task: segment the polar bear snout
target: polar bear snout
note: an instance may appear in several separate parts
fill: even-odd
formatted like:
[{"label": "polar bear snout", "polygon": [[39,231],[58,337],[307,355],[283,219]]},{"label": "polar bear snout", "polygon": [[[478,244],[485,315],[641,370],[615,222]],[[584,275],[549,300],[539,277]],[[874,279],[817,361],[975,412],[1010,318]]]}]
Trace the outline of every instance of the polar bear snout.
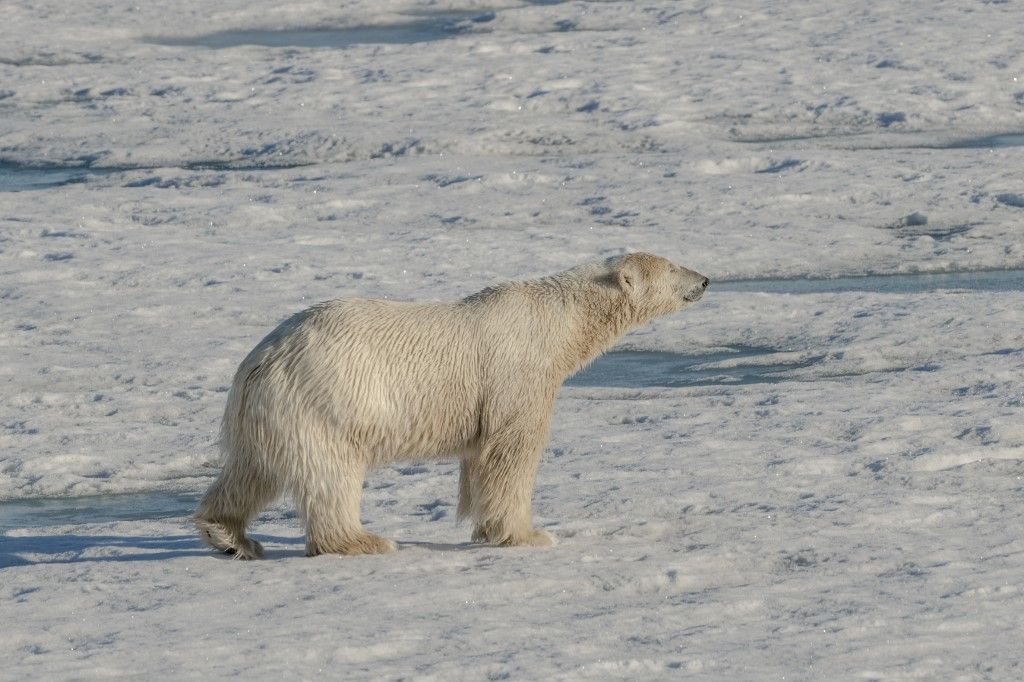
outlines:
[{"label": "polar bear snout", "polygon": [[701,298],[710,282],[708,278],[702,277],[700,282],[697,284],[692,286],[690,290],[685,297],[688,301],[695,302]]},{"label": "polar bear snout", "polygon": [[683,281],[680,288],[683,299],[687,302],[695,302],[701,298],[710,283],[709,279],[701,274],[691,270],[681,268]]}]

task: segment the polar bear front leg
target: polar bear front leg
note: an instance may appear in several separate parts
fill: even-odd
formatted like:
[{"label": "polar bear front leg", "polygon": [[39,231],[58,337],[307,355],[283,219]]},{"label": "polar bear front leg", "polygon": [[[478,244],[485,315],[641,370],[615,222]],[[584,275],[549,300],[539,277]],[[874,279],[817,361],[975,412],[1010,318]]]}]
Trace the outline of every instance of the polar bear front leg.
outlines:
[{"label": "polar bear front leg", "polygon": [[485,542],[501,546],[527,546],[546,547],[554,545],[554,538],[549,534],[532,526],[531,503],[534,481],[540,455],[547,440],[547,423],[542,425],[530,424],[518,424],[500,430],[484,439],[479,456],[463,465],[462,475],[467,477],[469,496],[469,511],[475,523],[472,539],[476,542]]}]

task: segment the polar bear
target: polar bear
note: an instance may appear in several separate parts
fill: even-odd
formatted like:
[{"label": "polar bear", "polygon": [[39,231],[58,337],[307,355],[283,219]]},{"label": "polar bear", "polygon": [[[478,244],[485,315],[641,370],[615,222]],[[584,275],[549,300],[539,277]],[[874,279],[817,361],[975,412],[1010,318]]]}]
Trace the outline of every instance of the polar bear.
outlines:
[{"label": "polar bear", "polygon": [[625,332],[658,316],[675,312],[700,299],[709,283],[707,277],[652,254],[630,253],[533,280],[509,282],[490,287],[457,302],[426,303],[341,299],[320,303],[287,319],[256,346],[239,366],[227,399],[220,442],[224,457],[222,471],[201,502],[194,519],[205,543],[240,558],[260,558],[263,547],[245,534],[247,524],[285,490],[293,496],[306,528],[306,555],[387,553],[397,549],[393,542],[364,531],[360,519],[361,486],[367,470],[402,459],[460,458],[458,517],[473,520],[472,540],[505,546],[554,544],[552,536],[532,526],[531,499],[536,469],[545,444],[556,394],[565,379],[604,351]]}]

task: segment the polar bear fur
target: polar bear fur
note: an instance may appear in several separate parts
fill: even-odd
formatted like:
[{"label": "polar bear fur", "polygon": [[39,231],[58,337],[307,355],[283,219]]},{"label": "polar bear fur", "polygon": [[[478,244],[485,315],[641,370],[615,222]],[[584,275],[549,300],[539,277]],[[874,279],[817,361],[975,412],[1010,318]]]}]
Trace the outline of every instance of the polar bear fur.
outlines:
[{"label": "polar bear fur", "polygon": [[500,545],[552,545],[552,536],[531,526],[531,498],[536,468],[546,441],[555,396],[565,379],[605,350],[625,332],[653,318],[679,310],[700,298],[709,281],[702,275],[650,254],[634,253],[578,267],[541,279],[503,283],[453,303],[413,303],[342,298],[318,304],[285,320],[253,349],[239,366],[228,396],[221,436],[224,468],[200,504],[194,520],[205,543],[243,559],[262,556],[261,544],[245,536],[246,526],[263,508],[286,490],[293,496],[306,526],[306,555],[386,553],[395,550],[395,543],[362,530],[360,518],[361,487],[367,470],[402,459],[461,458],[458,517],[473,519],[473,540]]}]

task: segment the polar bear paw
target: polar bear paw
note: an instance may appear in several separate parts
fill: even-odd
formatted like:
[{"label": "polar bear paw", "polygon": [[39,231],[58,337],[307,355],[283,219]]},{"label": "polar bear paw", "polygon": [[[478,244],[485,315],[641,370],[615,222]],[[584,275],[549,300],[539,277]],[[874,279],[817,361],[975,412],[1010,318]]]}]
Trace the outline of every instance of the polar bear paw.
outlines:
[{"label": "polar bear paw", "polygon": [[224,523],[196,517],[193,520],[200,533],[200,539],[207,545],[235,558],[245,560],[262,558],[264,551],[261,543],[246,536],[242,527],[236,523]]},{"label": "polar bear paw", "polygon": [[327,541],[307,541],[306,556],[316,556],[322,554],[360,555],[385,554],[395,552],[398,546],[391,540],[370,533],[363,532],[354,534],[339,539]]},{"label": "polar bear paw", "polygon": [[232,556],[237,559],[247,560],[260,559],[264,557],[264,550],[261,543],[251,538],[244,538],[234,547],[230,547],[224,550],[224,553]]},{"label": "polar bear paw", "polygon": [[535,528],[522,535],[513,535],[510,539],[501,545],[505,546],[552,547],[557,543],[553,535],[545,531]]}]

